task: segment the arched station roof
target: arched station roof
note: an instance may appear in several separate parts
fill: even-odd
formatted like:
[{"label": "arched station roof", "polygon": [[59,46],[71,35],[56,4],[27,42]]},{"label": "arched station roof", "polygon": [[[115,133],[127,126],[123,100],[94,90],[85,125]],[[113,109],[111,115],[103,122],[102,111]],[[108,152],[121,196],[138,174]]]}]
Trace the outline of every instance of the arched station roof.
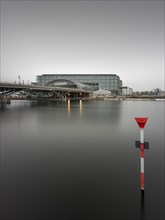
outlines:
[{"label": "arched station roof", "polygon": [[56,79],[58,80],[49,81],[51,82],[47,83],[47,86],[56,87],[69,88],[73,88],[81,90],[90,91],[92,90],[91,86],[77,82],[71,80],[63,79]]}]

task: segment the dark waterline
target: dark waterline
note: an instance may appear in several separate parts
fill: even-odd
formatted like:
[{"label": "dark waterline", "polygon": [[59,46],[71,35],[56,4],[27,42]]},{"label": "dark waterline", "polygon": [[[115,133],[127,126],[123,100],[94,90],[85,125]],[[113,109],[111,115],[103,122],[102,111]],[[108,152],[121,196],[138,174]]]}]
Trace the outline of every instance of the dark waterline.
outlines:
[{"label": "dark waterline", "polygon": [[[45,102],[41,103],[22,101],[14,101],[6,109],[0,112],[1,132],[1,220],[22,220],[26,219],[37,220],[45,219],[70,220],[93,220],[115,219],[117,220],[128,219],[164,220],[164,214],[164,118],[165,102],[145,101],[84,101],[83,103],[75,102],[71,102],[69,108],[66,102],[49,103]],[[135,148],[135,140],[139,140],[139,129],[134,119],[137,116],[144,116],[149,118],[145,128],[145,141],[149,141],[150,149],[145,151],[145,195],[141,194],[140,187],[140,154],[139,149]]]}]

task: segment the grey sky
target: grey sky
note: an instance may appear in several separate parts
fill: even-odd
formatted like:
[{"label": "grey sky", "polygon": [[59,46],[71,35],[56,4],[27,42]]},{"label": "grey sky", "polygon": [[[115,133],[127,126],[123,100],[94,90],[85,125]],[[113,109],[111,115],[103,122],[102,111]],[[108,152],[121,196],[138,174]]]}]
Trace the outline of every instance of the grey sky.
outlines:
[{"label": "grey sky", "polygon": [[29,80],[31,82],[36,80],[36,75],[47,73],[114,73],[119,75],[124,85],[131,87],[135,90],[151,90],[157,87],[164,89],[164,5],[164,1],[67,1],[1,1],[1,81],[18,82],[18,74],[25,83]]}]

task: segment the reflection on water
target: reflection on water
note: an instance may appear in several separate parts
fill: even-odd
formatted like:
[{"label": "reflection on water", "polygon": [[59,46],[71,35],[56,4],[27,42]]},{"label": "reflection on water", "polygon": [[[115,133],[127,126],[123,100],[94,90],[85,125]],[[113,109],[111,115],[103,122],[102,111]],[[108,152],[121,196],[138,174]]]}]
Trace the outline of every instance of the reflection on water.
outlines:
[{"label": "reflection on water", "polygon": [[82,114],[82,100],[80,98],[79,102],[80,108],[80,118]]},{"label": "reflection on water", "polygon": [[68,112],[70,112],[70,100],[68,98]]},{"label": "reflection on water", "polygon": [[144,220],[145,218],[145,195],[144,191],[141,191],[141,211],[140,209],[141,214],[141,218],[139,219]]},{"label": "reflection on water", "polygon": [[[1,194],[2,219],[18,220],[29,219],[73,219],[77,220],[92,219],[98,220],[111,219],[164,219],[164,121],[164,104],[160,102],[148,102],[98,101],[69,101],[63,102],[39,102],[13,101],[11,105],[5,110],[1,112]],[[150,150],[146,151],[145,156],[145,201],[140,189],[140,180],[139,175],[140,171],[139,156],[139,151],[135,147],[135,140],[139,140],[139,130],[133,118],[137,116],[147,116],[149,119],[145,128],[145,138],[150,144]]]},{"label": "reflection on water", "polygon": [[67,103],[68,101],[68,118],[70,118],[70,99],[68,99]]}]

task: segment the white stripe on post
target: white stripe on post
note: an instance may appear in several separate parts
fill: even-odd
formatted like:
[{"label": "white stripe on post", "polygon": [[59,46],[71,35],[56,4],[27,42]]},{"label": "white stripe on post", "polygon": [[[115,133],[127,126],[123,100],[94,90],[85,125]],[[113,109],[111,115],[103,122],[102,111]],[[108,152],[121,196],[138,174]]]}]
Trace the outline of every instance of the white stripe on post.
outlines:
[{"label": "white stripe on post", "polygon": [[140,143],[144,143],[144,129],[142,128],[140,128]]},{"label": "white stripe on post", "polygon": [[141,173],[144,173],[144,158],[141,158]]}]

